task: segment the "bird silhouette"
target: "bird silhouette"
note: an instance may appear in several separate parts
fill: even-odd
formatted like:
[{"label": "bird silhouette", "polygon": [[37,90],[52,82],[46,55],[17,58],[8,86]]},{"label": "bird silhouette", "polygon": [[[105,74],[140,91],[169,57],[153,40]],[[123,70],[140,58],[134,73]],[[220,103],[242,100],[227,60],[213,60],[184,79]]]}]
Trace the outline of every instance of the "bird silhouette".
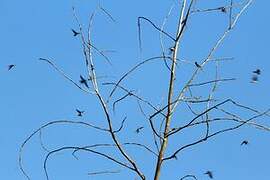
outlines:
[{"label": "bird silhouette", "polygon": [[79,82],[84,85],[88,88],[89,88],[87,81],[81,74],[80,76],[80,81]]},{"label": "bird silhouette", "polygon": [[221,8],[221,12],[226,13],[227,11],[225,7],[221,7],[220,10]]},{"label": "bird silhouette", "polygon": [[85,112],[78,109],[76,109],[77,113],[77,117],[78,116],[82,117],[82,114]]},{"label": "bird silhouette", "polygon": [[73,36],[75,37],[80,34],[80,33],[76,31],[73,29],[70,30],[73,32]]},{"label": "bird silhouette", "polygon": [[246,140],[243,140],[241,144],[241,146],[244,145],[248,145],[250,143]]},{"label": "bird silhouette", "polygon": [[171,47],[169,48],[170,52],[173,52],[175,49],[175,47]]},{"label": "bird silhouette", "polygon": [[8,71],[15,67],[15,65],[14,64],[10,64],[9,66],[8,64]]},{"label": "bird silhouette", "polygon": [[140,131],[145,127],[142,126],[140,127],[138,127],[135,132],[138,134],[139,132],[140,134]]},{"label": "bird silhouette", "polygon": [[258,82],[258,75],[253,75],[251,79],[251,82],[254,83]]},{"label": "bird silhouette", "polygon": [[261,74],[261,70],[259,69],[257,69],[252,72],[255,74],[260,75]]},{"label": "bird silhouette", "polygon": [[213,179],[213,175],[212,171],[206,171],[204,174],[209,175],[207,176],[211,179]]},{"label": "bird silhouette", "polygon": [[198,68],[201,68],[201,65],[198,64],[198,62],[195,62],[195,66]]}]

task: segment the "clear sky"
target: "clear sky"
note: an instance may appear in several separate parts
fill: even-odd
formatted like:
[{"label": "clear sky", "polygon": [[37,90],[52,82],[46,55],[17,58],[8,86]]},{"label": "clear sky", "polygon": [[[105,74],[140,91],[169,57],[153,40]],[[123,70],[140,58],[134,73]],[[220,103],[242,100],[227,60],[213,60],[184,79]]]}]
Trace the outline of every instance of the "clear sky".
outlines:
[{"label": "clear sky", "polygon": [[[110,59],[112,65],[108,64],[104,58],[96,55],[97,68],[98,76],[106,76],[99,82],[114,82],[128,69],[143,59],[155,56],[160,56],[159,34],[148,23],[142,23],[142,54],[139,55],[137,17],[145,16],[160,26],[174,1],[141,0],[131,1],[114,1],[78,0],[74,1],[36,0],[21,1],[17,0],[0,0],[0,82],[1,86],[0,95],[0,119],[1,123],[0,132],[0,179],[20,180],[25,178],[19,170],[18,161],[18,155],[20,146],[27,136],[40,126],[52,120],[69,120],[90,122],[103,126],[105,120],[96,98],[81,91],[66,80],[47,64],[38,60],[41,57],[50,59],[68,74],[73,79],[78,83],[80,75],[86,75],[80,39],[72,35],[71,28],[78,30],[78,26],[72,14],[72,5],[76,8],[77,14],[85,28],[90,16],[99,3],[115,18],[114,23],[100,11],[94,19],[93,32],[93,44],[102,50],[114,50],[106,54]],[[234,60],[220,65],[220,77],[225,78],[237,78],[237,81],[222,83],[216,91],[216,99],[221,100],[231,97],[238,102],[263,111],[270,107],[269,78],[269,54],[270,27],[268,22],[270,18],[269,9],[270,1],[255,1],[241,17],[235,28],[228,36],[214,57],[234,57]],[[178,159],[167,162],[162,173],[162,179],[176,179],[187,174],[194,174],[200,179],[209,179],[204,173],[208,170],[213,171],[215,179],[222,180],[239,180],[270,179],[269,169],[270,133],[249,127],[244,127],[235,131],[222,135],[182,152]],[[188,24],[181,48],[179,58],[189,60],[191,64],[181,64],[178,70],[179,74],[176,87],[179,91],[185,78],[194,70],[193,60],[201,62],[226,27],[229,15],[217,11],[216,13],[194,14]],[[78,160],[71,155],[71,151],[64,151],[53,156],[48,163],[48,171],[52,180],[91,179],[134,179],[135,174],[94,155],[83,152],[78,152]],[[168,72],[162,61],[146,65],[122,84],[157,104],[165,104]],[[47,149],[52,150],[64,146],[76,146],[89,145],[97,143],[111,143],[105,136],[94,130],[76,125],[55,125],[43,131],[42,136],[42,142]],[[127,115],[127,124],[124,132],[120,133],[119,137],[122,141],[147,142],[152,148],[150,126],[140,112],[136,101],[130,97],[117,106],[116,112],[112,114],[116,128]],[[39,180],[46,179],[43,169],[43,162],[46,152],[41,148],[39,135],[36,135],[26,146],[23,154],[24,159],[23,163],[31,179]],[[154,161],[150,154],[133,147],[126,147],[130,153],[142,167],[143,172],[151,179],[153,173]],[[199,130],[193,130],[176,137],[170,145],[169,153],[177,146],[187,143],[199,137]],[[228,5],[229,0],[198,0],[198,7],[203,8]],[[172,34],[175,33],[178,11],[177,6],[172,12],[165,29]],[[106,170],[121,170],[120,174],[89,176],[89,172],[101,171]],[[190,115],[180,109],[176,114],[172,125],[176,125]],[[262,70],[258,83],[250,83],[252,71],[258,68]],[[201,73],[201,79],[213,79],[213,71],[205,69]],[[86,111],[83,117],[77,117],[76,108]],[[249,140],[250,144],[244,147],[239,144],[245,139]],[[135,129],[140,126],[146,127],[138,134],[134,133]],[[267,124],[270,119],[263,117],[257,121]],[[171,42],[167,39],[165,42],[167,54]],[[248,116],[247,112],[239,110],[238,114],[244,117]],[[102,92],[107,95],[106,89],[111,87],[101,86]],[[12,70],[7,70],[8,64],[16,64]],[[104,152],[114,153],[113,148],[109,148]],[[119,91],[116,95],[116,99],[124,95]],[[146,113],[154,112],[147,108]],[[195,82],[201,82],[199,77]]]}]

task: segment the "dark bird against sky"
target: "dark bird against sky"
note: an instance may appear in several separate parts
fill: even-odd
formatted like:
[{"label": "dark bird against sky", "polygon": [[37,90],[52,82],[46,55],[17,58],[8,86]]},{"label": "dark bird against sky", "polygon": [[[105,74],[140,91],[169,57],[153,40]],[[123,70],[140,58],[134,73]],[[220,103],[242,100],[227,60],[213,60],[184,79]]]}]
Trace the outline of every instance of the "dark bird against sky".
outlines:
[{"label": "dark bird against sky", "polygon": [[261,70],[259,69],[257,69],[252,72],[258,75],[262,74],[261,73]]},{"label": "dark bird against sky", "polygon": [[221,12],[226,13],[227,11],[225,7],[221,7]]},{"label": "dark bird against sky", "polygon": [[250,143],[246,140],[242,141],[241,145],[248,145]]},{"label": "dark bird against sky", "polygon": [[80,81],[79,82],[84,85],[88,88],[89,88],[87,81],[81,74],[80,76]]},{"label": "dark bird against sky", "polygon": [[198,68],[202,68],[201,67],[198,63],[199,62],[195,62],[195,66]]},{"label": "dark bird against sky", "polygon": [[213,175],[212,171],[206,171],[204,174],[209,175],[207,176],[211,179],[213,179]]},{"label": "dark bird against sky", "polygon": [[10,64],[9,66],[8,64],[8,71],[15,67],[15,65],[14,64]]},{"label": "dark bird against sky", "polygon": [[73,32],[73,36],[75,37],[80,34],[80,33],[76,31],[73,29],[70,30]]},{"label": "dark bird against sky", "polygon": [[258,75],[253,75],[251,79],[251,82],[254,83],[258,82]]},{"label": "dark bird against sky", "polygon": [[78,109],[76,109],[77,113],[77,117],[78,116],[82,117],[82,114],[85,112]]},{"label": "dark bird against sky", "polygon": [[138,134],[139,132],[140,134],[140,131],[145,127],[142,126],[140,127],[138,127],[135,132]]}]

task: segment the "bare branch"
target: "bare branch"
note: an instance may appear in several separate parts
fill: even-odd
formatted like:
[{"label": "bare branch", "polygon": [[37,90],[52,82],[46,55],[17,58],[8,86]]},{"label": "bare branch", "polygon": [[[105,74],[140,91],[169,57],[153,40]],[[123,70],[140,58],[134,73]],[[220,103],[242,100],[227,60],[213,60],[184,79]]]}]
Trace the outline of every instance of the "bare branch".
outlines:
[{"label": "bare branch", "polygon": [[169,57],[157,56],[158,57],[153,57],[145,60],[139,63],[132,68],[123,75],[117,82],[110,93],[109,97],[107,101],[107,103],[112,96],[120,83],[130,74],[141,66],[149,62],[156,60],[163,60],[163,58],[165,58],[171,60],[171,57],[167,56]]},{"label": "bare branch", "polygon": [[126,117],[122,120],[121,125],[118,130],[114,131],[114,133],[117,133],[121,131],[127,118],[128,117]]},{"label": "bare branch", "polygon": [[74,146],[69,146],[71,147],[63,147],[49,152],[45,158],[43,165],[44,170],[46,177],[47,180],[49,180],[49,175],[47,169],[47,162],[50,156],[52,156],[52,155],[61,151],[68,150],[74,150],[78,149],[89,152],[99,155],[117,164],[127,168],[133,171],[135,171],[135,169],[129,166],[124,163],[121,162],[110,156],[105,154],[106,153],[103,153],[93,150],[85,148],[78,147]]},{"label": "bare branch", "polygon": [[116,21],[110,13],[99,4],[99,7],[104,14],[108,17],[109,17],[109,18],[112,22],[116,23]]},{"label": "bare branch", "polygon": [[116,104],[128,97],[132,95],[132,92],[128,92],[128,93],[124,95],[115,101],[113,103],[113,110],[115,113],[115,110]]},{"label": "bare branch", "polygon": [[245,121],[244,121],[238,125],[232,127],[217,131],[211,134],[206,137],[203,137],[203,138],[192,143],[188,144],[184,146],[183,146],[177,150],[170,156],[163,159],[164,161],[167,160],[174,158],[179,152],[187,148],[203,142],[210,138],[222,133],[223,133],[237,129],[251,121],[255,119],[265,115],[266,114],[270,111],[270,109],[269,109],[264,112],[260,114],[254,116],[250,118]]},{"label": "bare branch", "polygon": [[37,129],[27,137],[20,147],[19,153],[19,157],[18,162],[19,160],[19,167],[21,171],[28,180],[30,180],[30,178],[28,174],[26,172],[23,166],[22,161],[23,161],[22,154],[25,146],[30,139],[39,132],[43,129],[49,126],[56,124],[73,124],[82,125],[84,126],[93,128],[100,131],[107,132],[108,132],[108,130],[103,128],[98,127],[88,123],[79,121],[62,120],[58,120],[56,121],[52,121],[43,125],[39,128]]},{"label": "bare branch", "polygon": [[120,173],[121,171],[120,170],[116,170],[112,171],[106,170],[108,171],[105,171],[91,172],[87,174],[93,176],[94,175],[98,175],[111,174]]},{"label": "bare branch", "polygon": [[192,178],[196,180],[197,180],[196,176],[194,175],[186,175],[179,180],[183,180],[187,178]]},{"label": "bare branch", "polygon": [[229,81],[233,81],[237,79],[235,78],[226,78],[228,79],[224,78],[226,79],[218,79],[205,82],[199,83],[190,84],[188,85],[189,87],[196,86],[200,86],[213,83],[220,82]]},{"label": "bare branch", "polygon": [[139,36],[139,40],[140,48],[141,50],[141,20],[144,20],[148,22],[157,30],[161,33],[162,33],[175,42],[177,40],[174,38],[169,34],[161,29],[155,25],[152,21],[145,17],[138,17],[137,23],[138,23]]},{"label": "bare branch", "polygon": [[63,71],[56,66],[53,62],[47,59],[43,58],[39,58],[39,60],[44,61],[48,63],[58,72],[65,78],[68,80],[77,87],[81,90],[87,93],[95,94],[94,92],[90,91],[87,89],[87,90],[83,88],[77,83],[74,81],[68,76],[63,72],[65,71]]}]

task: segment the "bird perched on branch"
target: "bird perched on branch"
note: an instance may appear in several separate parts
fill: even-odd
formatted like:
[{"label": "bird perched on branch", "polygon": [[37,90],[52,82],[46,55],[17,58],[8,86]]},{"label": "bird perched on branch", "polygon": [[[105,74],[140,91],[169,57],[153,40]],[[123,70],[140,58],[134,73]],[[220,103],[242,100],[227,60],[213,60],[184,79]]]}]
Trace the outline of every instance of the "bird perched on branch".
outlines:
[{"label": "bird perched on branch", "polygon": [[197,62],[194,63],[197,68],[202,69],[201,65]]},{"label": "bird perched on branch", "polygon": [[73,32],[73,36],[75,37],[81,33],[79,32],[78,32],[73,29],[70,30]]},{"label": "bird perched on branch", "polygon": [[226,7],[221,7],[220,10],[221,8],[221,12],[226,13],[227,13]]},{"label": "bird perched on branch", "polygon": [[79,82],[84,85],[88,88],[89,88],[87,81],[81,74],[80,76],[80,81]]},{"label": "bird perched on branch", "polygon": [[213,179],[213,175],[212,171],[206,171],[204,174],[209,175],[207,176],[211,179]]},{"label": "bird perched on branch", "polygon": [[170,50],[170,54],[175,51],[175,47],[170,47],[169,50]]},{"label": "bird perched on branch", "polygon": [[85,112],[78,109],[76,109],[77,113],[77,117],[78,116],[82,117],[82,114]]}]

